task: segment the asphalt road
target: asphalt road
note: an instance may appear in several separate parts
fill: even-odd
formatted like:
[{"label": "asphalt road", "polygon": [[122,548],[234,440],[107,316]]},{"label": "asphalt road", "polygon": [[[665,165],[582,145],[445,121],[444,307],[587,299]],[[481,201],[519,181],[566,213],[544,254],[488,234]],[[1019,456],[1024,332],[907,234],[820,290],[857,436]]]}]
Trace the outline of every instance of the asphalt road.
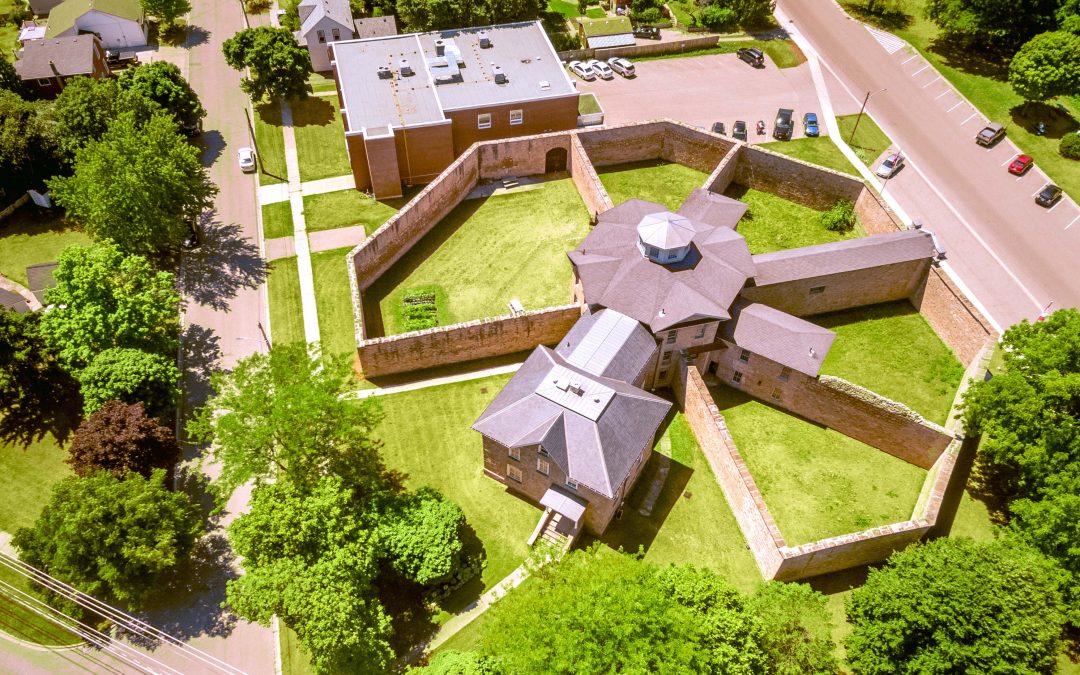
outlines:
[{"label": "asphalt road", "polygon": [[1034,204],[1033,196],[1044,184],[1037,170],[1019,179],[1007,173],[1006,165],[1016,151],[1008,141],[988,150],[972,141],[983,120],[956,100],[935,71],[903,51],[890,54],[863,25],[847,17],[832,0],[780,0],[780,8],[793,22],[789,27],[807,38],[826,66],[856,98],[884,89],[872,97],[867,109],[908,159],[908,166],[886,185],[912,217],[920,218],[945,242],[951,265],[1000,325],[1007,326],[1023,318],[1034,318],[1050,300],[1057,308],[1077,305],[1080,298],[1080,275],[1076,274],[1076,253],[1080,248],[1080,209],[1067,199],[1049,211]]}]

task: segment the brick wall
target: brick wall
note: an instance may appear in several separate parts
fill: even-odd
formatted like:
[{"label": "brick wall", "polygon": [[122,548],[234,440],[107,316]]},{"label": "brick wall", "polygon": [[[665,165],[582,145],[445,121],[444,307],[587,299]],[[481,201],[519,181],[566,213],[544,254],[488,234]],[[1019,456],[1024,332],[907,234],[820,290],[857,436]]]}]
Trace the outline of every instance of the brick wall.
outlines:
[{"label": "brick wall", "polygon": [[451,164],[456,156],[452,124],[446,123],[396,130],[395,137],[397,156],[397,162],[400,178],[407,184],[424,184],[434,179]]},{"label": "brick wall", "polygon": [[518,316],[505,316],[478,320],[396,335],[364,340],[357,345],[361,372],[368,378],[425,369],[530,350],[539,345],[552,345],[557,343],[569,330],[580,316],[581,308],[574,304],[531,311]]},{"label": "brick wall", "polygon": [[830,538],[791,548],[786,547],[780,550],[782,561],[772,578],[783,581],[793,581],[884,560],[893,552],[920,540],[931,527],[925,522],[909,520],[878,527],[867,531]]},{"label": "brick wall", "polygon": [[[574,94],[564,97],[524,102],[516,102],[498,106],[489,106],[460,110],[446,111],[445,115],[452,120],[454,153],[460,154],[470,147],[473,143],[504,139],[516,136],[523,136],[576,129],[577,123],[579,94]],[[479,114],[491,114],[491,127],[486,129],[477,128]],[[510,110],[522,110],[522,124],[510,125]]]},{"label": "brick wall", "polygon": [[819,210],[829,209],[841,198],[855,203],[864,189],[863,183],[857,178],[751,145],[743,145],[739,153],[734,182],[759,190],[776,194],[791,201]]},{"label": "brick wall", "polygon": [[874,191],[864,187],[855,202],[855,211],[858,218],[863,227],[868,234],[889,234],[907,229],[895,216],[891,210]]},{"label": "brick wall", "polygon": [[601,181],[580,140],[578,135],[574,133],[571,137],[570,151],[568,161],[572,178],[590,213],[595,215],[614,207],[613,203]]},{"label": "brick wall", "polygon": [[714,193],[723,194],[734,180],[738,166],[738,158],[741,151],[741,144],[735,144],[731,148],[715,168],[705,182],[704,188]]},{"label": "brick wall", "polygon": [[973,360],[988,341],[996,341],[999,336],[982,314],[978,311],[941,268],[936,267],[931,269],[926,282],[913,298],[912,303],[941,338],[965,365]]},{"label": "brick wall", "polygon": [[603,60],[617,56],[632,58],[671,53],[679,53],[712,47],[717,45],[717,35],[708,35],[700,37],[673,41],[657,42],[648,42],[631,46],[594,49],[595,58]]},{"label": "brick wall", "polygon": [[548,152],[554,149],[562,149],[566,151],[568,169],[571,162],[571,143],[572,135],[567,133],[549,133],[520,138],[510,139],[495,143],[483,143],[477,146],[479,154],[479,178],[484,180],[535,175],[543,175],[546,171],[546,157]]},{"label": "brick wall", "polygon": [[698,129],[667,120],[660,120],[652,122],[627,124],[592,130],[579,130],[577,134],[591,161],[597,166],[602,166],[654,159],[660,159],[685,165],[710,174],[735,144],[730,139]]}]

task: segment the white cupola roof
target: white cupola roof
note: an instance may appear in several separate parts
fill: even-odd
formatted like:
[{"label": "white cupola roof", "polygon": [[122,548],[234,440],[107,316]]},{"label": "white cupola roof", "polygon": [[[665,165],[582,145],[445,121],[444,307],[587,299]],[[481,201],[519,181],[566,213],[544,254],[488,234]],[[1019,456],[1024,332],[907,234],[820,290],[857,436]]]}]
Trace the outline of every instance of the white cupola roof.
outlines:
[{"label": "white cupola roof", "polygon": [[646,215],[637,226],[639,240],[638,245],[642,255],[657,263],[664,264],[682,261],[689,252],[695,229],[689,220],[683,216],[667,211]]}]

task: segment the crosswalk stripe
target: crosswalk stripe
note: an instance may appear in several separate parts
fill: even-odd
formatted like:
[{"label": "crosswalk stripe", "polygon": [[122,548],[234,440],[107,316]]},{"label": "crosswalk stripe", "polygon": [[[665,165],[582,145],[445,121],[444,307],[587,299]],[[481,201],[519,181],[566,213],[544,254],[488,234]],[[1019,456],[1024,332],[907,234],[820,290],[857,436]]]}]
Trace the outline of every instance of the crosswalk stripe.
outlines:
[{"label": "crosswalk stripe", "polygon": [[894,54],[902,49],[906,43],[901,39],[890,33],[866,26],[866,28],[880,45],[884,48],[887,53]]}]

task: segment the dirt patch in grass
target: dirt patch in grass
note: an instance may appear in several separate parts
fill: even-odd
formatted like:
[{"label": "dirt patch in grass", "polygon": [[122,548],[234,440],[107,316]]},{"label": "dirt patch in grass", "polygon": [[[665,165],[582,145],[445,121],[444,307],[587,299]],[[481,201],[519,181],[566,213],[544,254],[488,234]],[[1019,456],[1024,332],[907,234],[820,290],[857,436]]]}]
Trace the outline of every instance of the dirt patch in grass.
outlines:
[{"label": "dirt patch in grass", "polygon": [[751,253],[756,254],[850,239],[865,236],[865,232],[858,223],[852,231],[838,232],[827,230],[820,222],[821,212],[785,199],[777,195],[752,189],[738,184],[732,184],[725,192],[726,196],[748,203],[750,207],[738,224],[737,231],[745,237]]},{"label": "dirt patch in grass", "polygon": [[694,189],[702,187],[709,174],[682,165],[657,159],[606,166],[597,168],[598,175],[614,204],[618,205],[630,199],[640,199],[662,204],[672,211],[676,211]]}]

